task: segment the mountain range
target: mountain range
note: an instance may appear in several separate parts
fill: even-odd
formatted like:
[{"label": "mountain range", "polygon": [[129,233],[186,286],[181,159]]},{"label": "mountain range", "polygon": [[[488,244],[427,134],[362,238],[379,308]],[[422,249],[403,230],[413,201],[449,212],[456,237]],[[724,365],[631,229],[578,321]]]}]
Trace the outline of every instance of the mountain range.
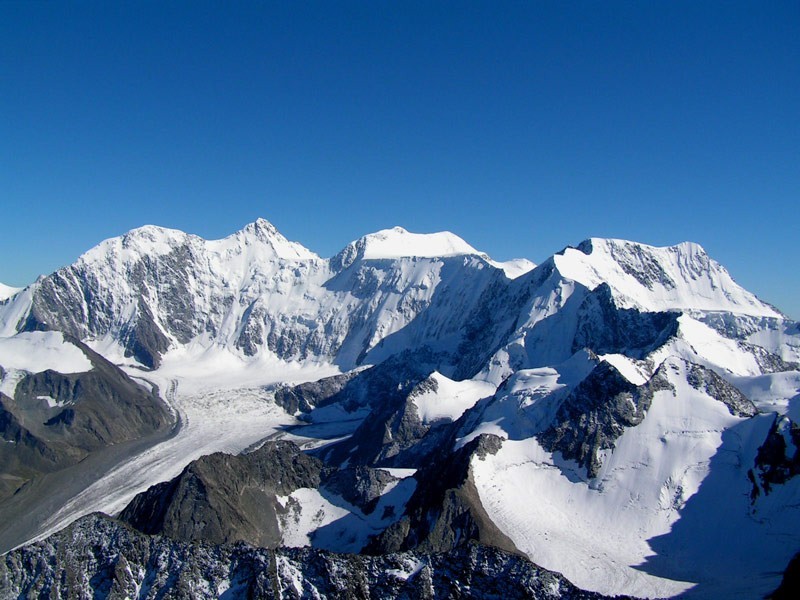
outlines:
[{"label": "mountain range", "polygon": [[[623,240],[593,238],[565,248],[538,265],[523,259],[500,264],[451,233],[415,234],[398,227],[363,236],[327,260],[283,236],[263,218],[227,238],[212,240],[149,225],[103,242],[67,266],[21,290],[3,287],[0,302],[0,541],[0,598],[29,593],[143,598],[169,594],[193,597],[445,597],[459,594],[477,597],[588,597],[620,594],[639,597],[762,597],[776,588],[800,544],[800,325],[740,286],[695,242],[660,248]],[[356,568],[361,587],[337,586],[337,571]],[[104,549],[90,561],[77,556],[74,545]]]}]

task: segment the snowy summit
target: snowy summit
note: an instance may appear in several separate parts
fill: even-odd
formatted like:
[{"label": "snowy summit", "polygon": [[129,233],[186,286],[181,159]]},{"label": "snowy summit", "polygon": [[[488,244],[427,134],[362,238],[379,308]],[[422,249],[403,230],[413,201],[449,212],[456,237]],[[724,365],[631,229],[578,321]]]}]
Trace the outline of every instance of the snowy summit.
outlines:
[{"label": "snowy summit", "polygon": [[434,258],[461,255],[483,255],[458,236],[449,232],[441,232],[426,234],[412,233],[401,227],[397,226],[390,229],[386,229],[367,235],[352,243],[359,251],[361,258],[368,259],[388,259],[408,257],[417,257]]}]

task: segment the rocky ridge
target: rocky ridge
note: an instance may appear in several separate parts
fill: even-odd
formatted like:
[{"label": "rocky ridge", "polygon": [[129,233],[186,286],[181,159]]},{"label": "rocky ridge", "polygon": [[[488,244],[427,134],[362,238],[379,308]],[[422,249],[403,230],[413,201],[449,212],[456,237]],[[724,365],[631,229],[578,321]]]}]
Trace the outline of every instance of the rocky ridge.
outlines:
[{"label": "rocky ridge", "polygon": [[223,597],[250,598],[355,598],[440,599],[457,597],[526,599],[530,598],[599,599],[605,596],[579,590],[558,574],[537,567],[520,556],[485,546],[468,544],[450,552],[437,554],[413,552],[374,556],[342,555],[311,549],[266,550],[242,544],[228,545],[191,544],[139,533],[119,522],[100,515],[91,515],[45,541],[10,553],[0,560],[0,598],[41,597],[60,599],[83,597],[118,599],[135,597],[144,599],[167,598],[206,599]]}]

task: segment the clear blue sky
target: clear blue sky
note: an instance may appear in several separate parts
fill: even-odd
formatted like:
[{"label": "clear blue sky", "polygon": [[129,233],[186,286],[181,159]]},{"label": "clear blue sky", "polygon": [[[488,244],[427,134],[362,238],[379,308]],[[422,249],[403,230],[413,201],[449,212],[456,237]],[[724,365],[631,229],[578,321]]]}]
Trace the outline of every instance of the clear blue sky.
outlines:
[{"label": "clear blue sky", "polygon": [[71,261],[99,241],[147,223],[177,228],[209,238],[222,237],[263,215],[288,237],[327,257],[364,233],[396,225],[420,232],[451,230],[499,260],[523,256],[538,262],[561,248],[590,236],[619,237],[658,245],[697,240],[746,287],[798,319],[800,309],[800,2],[671,1],[621,2],[128,2],[4,2],[0,9],[0,282],[20,286]]}]

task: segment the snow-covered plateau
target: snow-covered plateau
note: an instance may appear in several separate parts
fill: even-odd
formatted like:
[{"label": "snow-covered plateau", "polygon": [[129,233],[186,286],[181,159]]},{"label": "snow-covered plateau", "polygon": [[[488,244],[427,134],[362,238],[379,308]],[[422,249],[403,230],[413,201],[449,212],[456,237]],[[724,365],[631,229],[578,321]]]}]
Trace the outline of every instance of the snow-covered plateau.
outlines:
[{"label": "snow-covered plateau", "polygon": [[[564,597],[607,595],[704,598],[761,597],[775,590],[800,544],[800,325],[743,288],[696,243],[663,248],[627,241],[594,238],[561,250],[537,266],[524,259],[498,263],[452,233],[415,234],[398,227],[363,236],[327,260],[285,237],[261,218],[225,239],[208,241],[179,231],[147,226],[103,242],[66,267],[20,290],[0,287],[0,552],[0,599],[48,590],[57,598],[108,591],[109,568],[139,597],[157,597],[176,584],[161,575],[153,551],[234,571],[235,541],[283,553],[282,548],[312,547],[336,571],[337,552],[392,558],[382,567],[362,565],[366,596],[394,581],[436,598],[434,557],[477,547],[466,563],[502,576],[527,594],[564,591]],[[259,554],[287,597],[324,596],[305,554]],[[181,576],[197,598],[252,594],[226,575],[199,575],[190,569]],[[118,562],[64,558],[69,543],[92,543],[92,527],[118,531],[103,555]],[[467,590],[477,598],[497,593],[486,576]],[[35,573],[29,566],[55,553],[61,557]],[[502,552],[525,555],[525,569]],[[99,521],[95,511],[119,520]]]}]

